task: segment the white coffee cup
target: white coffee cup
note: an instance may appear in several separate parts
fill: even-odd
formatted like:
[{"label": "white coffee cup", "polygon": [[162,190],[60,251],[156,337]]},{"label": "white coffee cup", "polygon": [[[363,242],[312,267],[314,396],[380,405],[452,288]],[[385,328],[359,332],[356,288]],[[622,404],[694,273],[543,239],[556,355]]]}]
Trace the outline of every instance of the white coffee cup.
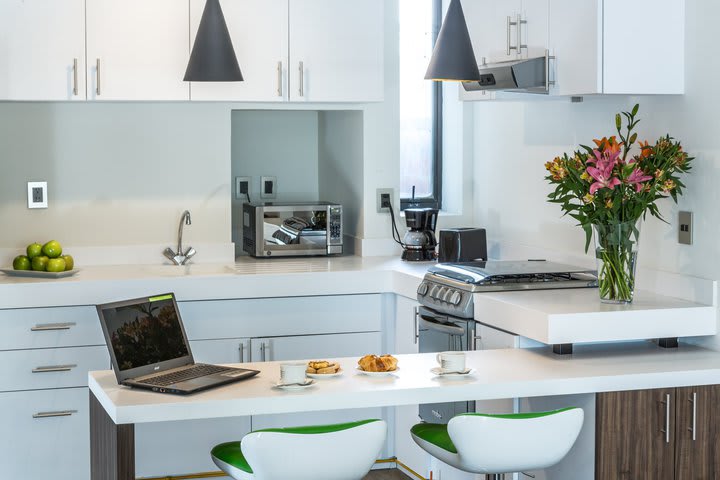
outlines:
[{"label": "white coffee cup", "polygon": [[442,370],[450,372],[465,372],[465,353],[461,351],[448,351],[439,353],[436,356],[437,362],[439,363]]},{"label": "white coffee cup", "polygon": [[280,384],[289,384],[300,383],[305,382],[307,365],[305,363],[295,362],[290,363],[282,363],[280,366]]}]

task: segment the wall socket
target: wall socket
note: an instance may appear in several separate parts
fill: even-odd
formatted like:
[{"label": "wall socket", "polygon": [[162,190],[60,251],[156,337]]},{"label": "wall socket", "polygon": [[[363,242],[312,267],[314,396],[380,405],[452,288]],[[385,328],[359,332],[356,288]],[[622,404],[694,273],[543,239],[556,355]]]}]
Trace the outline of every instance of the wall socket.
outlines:
[{"label": "wall socket", "polygon": [[27,182],[27,186],[28,208],[31,209],[48,208],[47,189],[47,182]]},{"label": "wall socket", "polygon": [[260,181],[260,197],[268,199],[276,198],[277,194],[277,178],[274,176],[261,176]]},{"label": "wall socket", "polygon": [[390,209],[383,206],[383,198],[388,198],[382,196],[385,195],[389,196],[391,206],[394,199],[394,189],[390,188],[377,188],[376,193],[377,213],[390,213]]},{"label": "wall socket", "polygon": [[239,176],[235,178],[235,197],[236,199],[245,201],[249,200],[250,189],[251,177],[246,177]]},{"label": "wall socket", "polygon": [[692,212],[687,212],[681,211],[678,216],[679,220],[678,242],[681,244],[692,245],[693,241],[693,216]]}]

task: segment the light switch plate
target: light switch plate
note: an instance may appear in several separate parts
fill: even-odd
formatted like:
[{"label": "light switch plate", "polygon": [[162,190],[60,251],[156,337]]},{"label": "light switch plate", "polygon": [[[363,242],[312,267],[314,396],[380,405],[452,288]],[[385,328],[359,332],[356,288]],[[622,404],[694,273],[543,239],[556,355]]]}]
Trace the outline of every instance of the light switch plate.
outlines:
[{"label": "light switch plate", "polygon": [[692,245],[693,241],[693,216],[692,212],[688,212],[680,211],[679,214],[679,221],[678,242],[681,244]]},{"label": "light switch plate", "polygon": [[28,209],[37,209],[48,208],[47,187],[47,182],[27,182]]},{"label": "light switch plate", "polygon": [[251,182],[251,178],[243,176],[236,176],[235,179],[235,198],[239,200],[249,201],[250,188]]}]

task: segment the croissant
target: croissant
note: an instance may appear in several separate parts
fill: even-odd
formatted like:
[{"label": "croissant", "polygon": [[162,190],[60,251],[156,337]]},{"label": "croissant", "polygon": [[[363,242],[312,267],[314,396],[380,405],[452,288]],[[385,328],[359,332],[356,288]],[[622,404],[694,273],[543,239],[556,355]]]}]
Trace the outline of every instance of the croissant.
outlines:
[{"label": "croissant", "polygon": [[359,367],[364,371],[373,372],[379,372],[394,371],[397,367],[397,359],[389,355],[384,355],[379,357],[375,355],[364,355],[358,362]]}]

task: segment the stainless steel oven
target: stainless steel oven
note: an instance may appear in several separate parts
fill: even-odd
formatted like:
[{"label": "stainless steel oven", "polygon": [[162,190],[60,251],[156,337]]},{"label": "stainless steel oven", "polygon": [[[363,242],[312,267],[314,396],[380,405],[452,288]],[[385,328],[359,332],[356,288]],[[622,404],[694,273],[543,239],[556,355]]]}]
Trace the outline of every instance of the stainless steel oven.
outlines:
[{"label": "stainless steel oven", "polygon": [[[421,305],[418,309],[418,347],[420,353],[424,353],[448,351],[467,351],[475,349],[476,331],[476,322],[472,319],[465,319],[438,313]],[[423,404],[419,406],[419,414],[422,420],[433,423],[446,423],[457,414],[475,411],[475,402],[471,401],[461,402]]]}]

